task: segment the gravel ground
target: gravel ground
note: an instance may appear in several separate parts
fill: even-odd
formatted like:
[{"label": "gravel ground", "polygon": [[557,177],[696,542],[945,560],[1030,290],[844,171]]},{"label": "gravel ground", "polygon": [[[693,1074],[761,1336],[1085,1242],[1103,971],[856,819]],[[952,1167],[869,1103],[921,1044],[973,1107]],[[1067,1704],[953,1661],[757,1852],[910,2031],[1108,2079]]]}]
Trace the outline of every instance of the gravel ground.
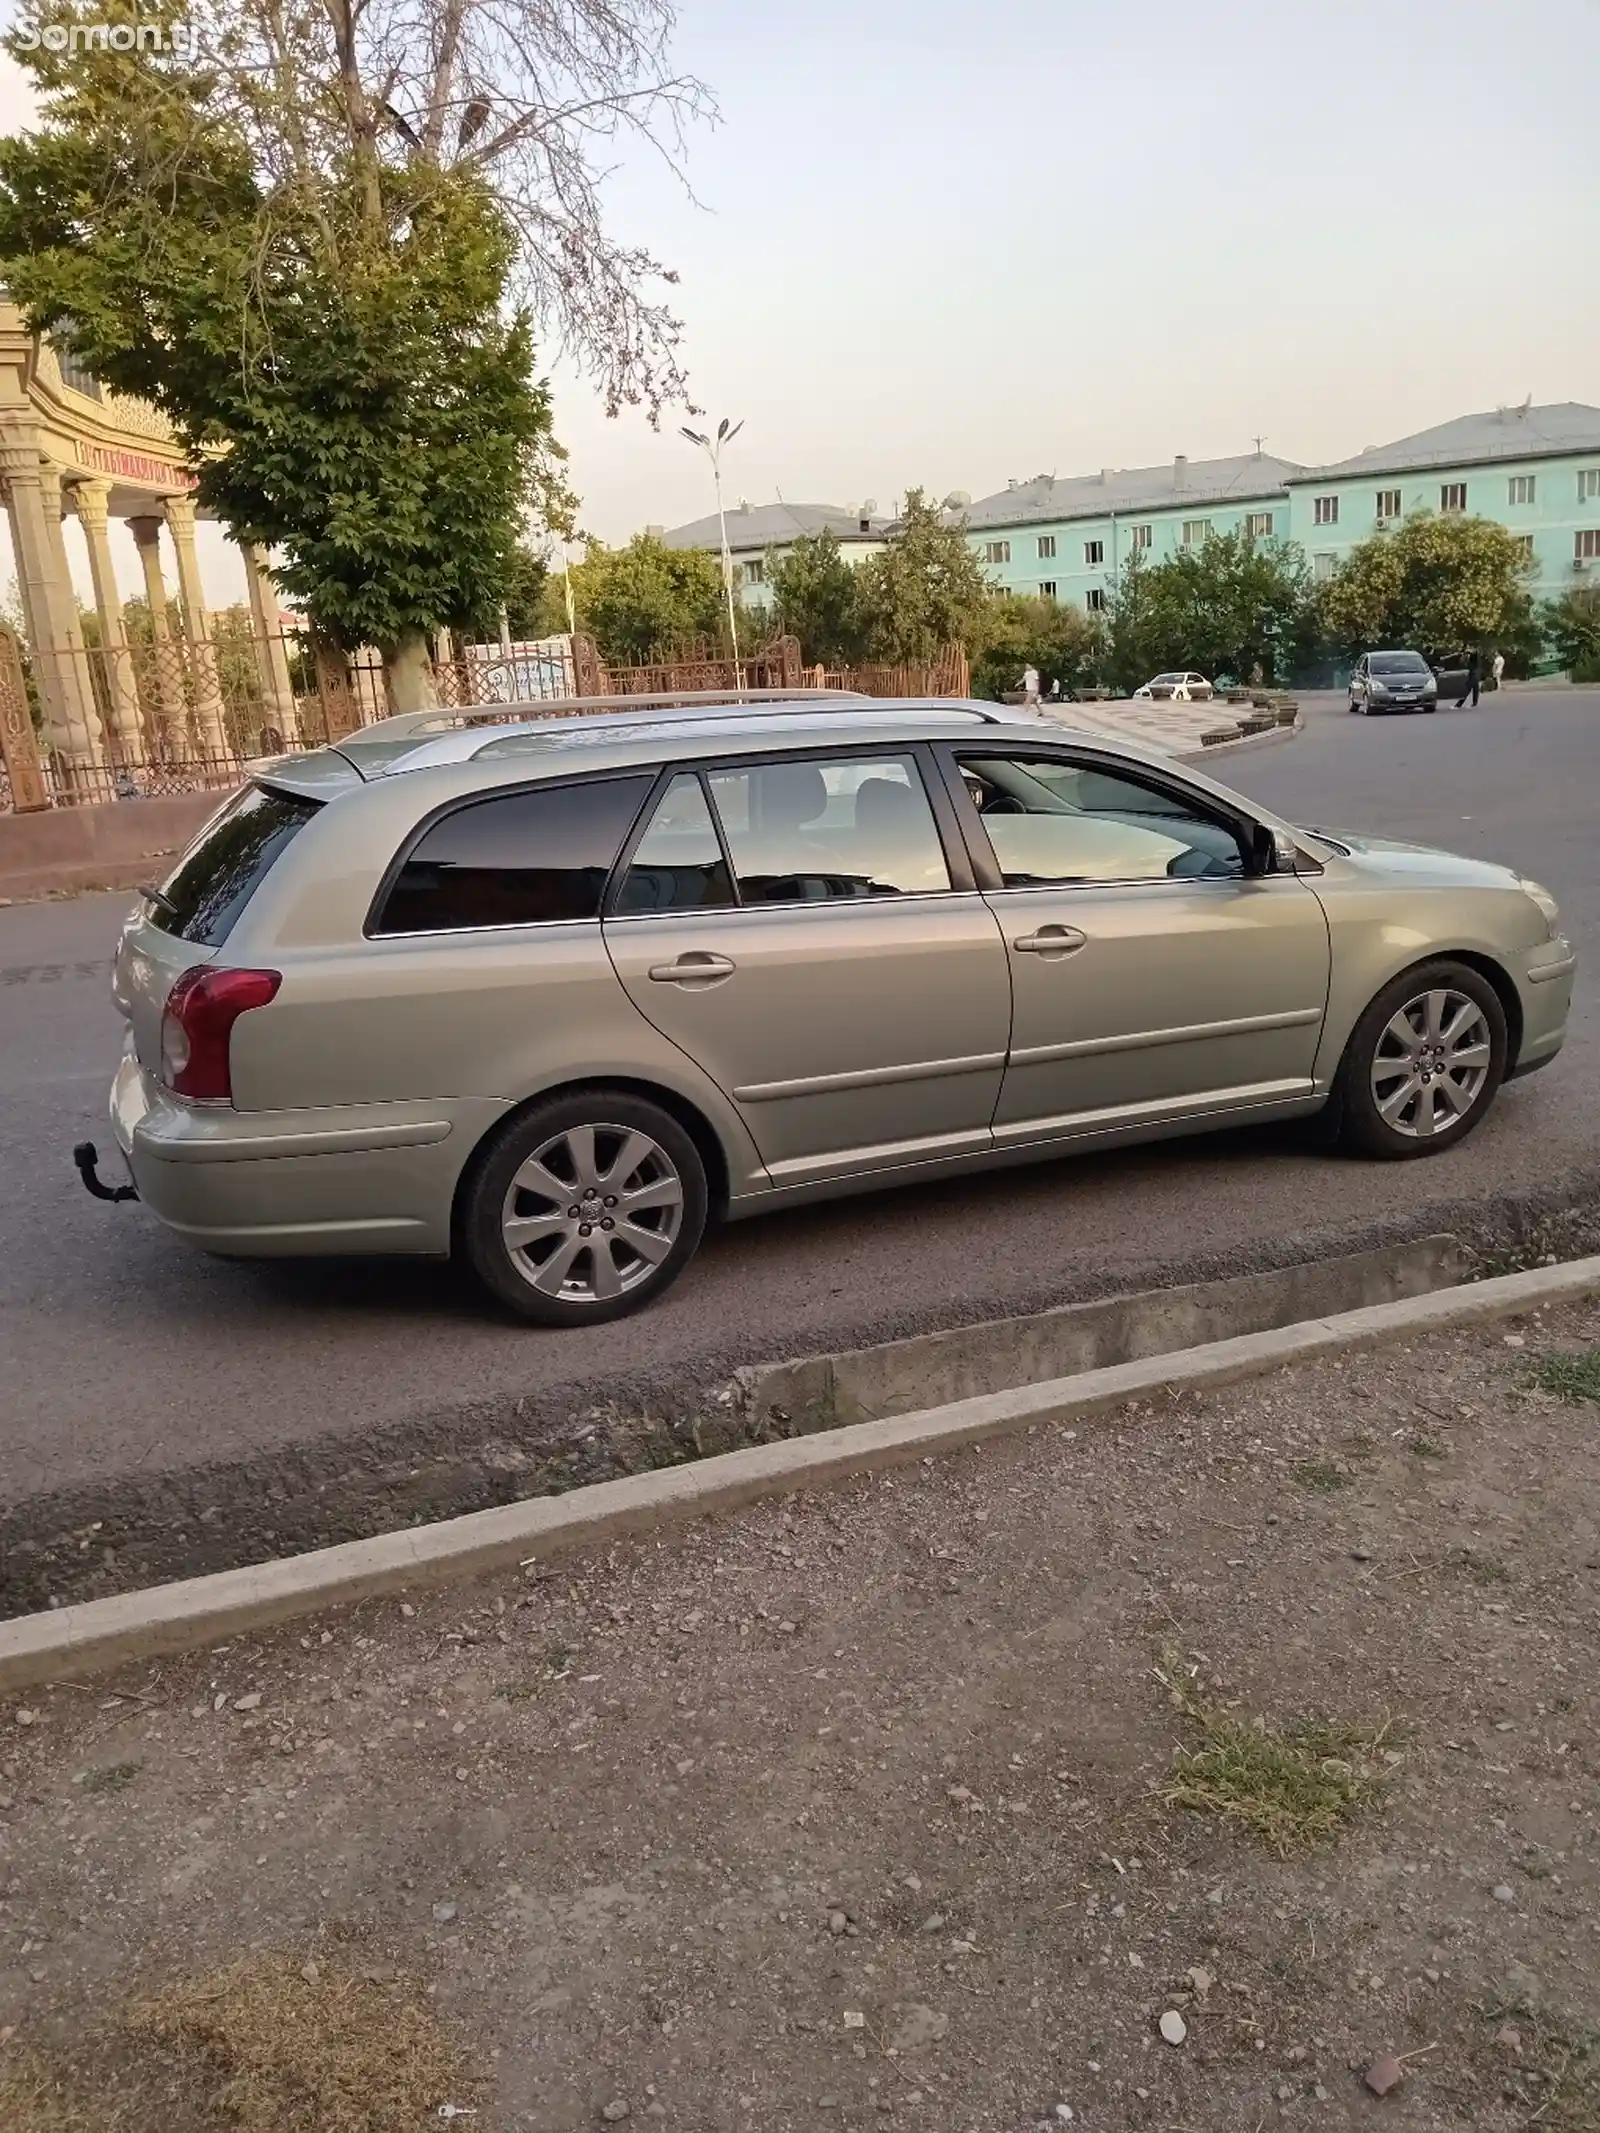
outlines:
[{"label": "gravel ground", "polygon": [[[335,2116],[310,2076],[288,2129],[434,2123],[441,2103],[476,2109],[469,2133],[622,2123],[770,2133],[895,2123],[938,2133],[1013,2133],[1069,2123],[1093,2133],[1249,2133],[1280,2124],[1575,2132],[1600,2127],[1600,1843],[1594,1652],[1600,1623],[1600,1406],[1526,1388],[1537,1359],[1600,1343],[1600,1304],[1311,1367],[747,1512],[596,1560],[359,1610],[100,1682],[58,1686],[0,1711],[0,2078],[29,2056],[6,2133],[122,2123],[132,2133],[244,2126],[238,2091],[189,2083],[180,2111],[151,2105],[119,2008],[182,1977],[206,1978],[256,1952],[316,2006],[343,1965],[421,1994],[478,2085],[453,2098],[421,2090],[384,2119]],[[1163,1802],[1177,1752],[1201,1744],[1195,1713],[1362,1726],[1380,1793],[1331,1849],[1278,1856],[1235,1822]],[[43,2099],[58,2076],[85,2099],[81,2120]]]}]

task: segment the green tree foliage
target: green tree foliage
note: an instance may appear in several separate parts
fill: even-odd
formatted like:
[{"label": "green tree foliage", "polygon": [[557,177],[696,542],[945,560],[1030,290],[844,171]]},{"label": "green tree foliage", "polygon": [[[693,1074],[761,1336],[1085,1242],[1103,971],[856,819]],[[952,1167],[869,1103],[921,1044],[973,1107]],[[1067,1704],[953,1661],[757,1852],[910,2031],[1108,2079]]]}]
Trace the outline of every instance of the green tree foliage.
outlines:
[{"label": "green tree foliage", "polygon": [[885,548],[859,566],[856,578],[871,656],[889,662],[927,661],[945,644],[976,642],[983,612],[994,594],[968,541],[965,519],[948,519],[920,488],[908,492],[895,537]]},{"label": "green tree foliage", "polygon": [[829,529],[817,535],[798,538],[784,557],[769,562],[767,576],[776,626],[799,639],[805,662],[835,668],[854,666],[865,658],[869,640],[869,621],[864,613],[857,567],[846,560],[837,536]]},{"label": "green tree foliage", "polygon": [[[707,550],[670,549],[654,536],[641,534],[619,549],[592,541],[582,562],[572,566],[571,577],[578,628],[593,635],[602,657],[610,663],[637,663],[667,656],[698,641],[721,639],[726,627],[719,559]],[[564,600],[559,579],[552,579],[546,610],[558,603],[564,612],[556,627],[565,629]]]},{"label": "green tree foliage", "polygon": [[[548,556],[532,550],[526,543],[519,543],[508,558],[506,574],[500,590],[508,629],[513,640],[524,641],[546,633],[544,623],[552,577]],[[498,635],[500,617],[498,606],[494,614],[486,619],[484,634],[492,638]],[[555,588],[558,601],[561,597],[558,581]],[[559,627],[565,629],[564,612]]]},{"label": "green tree foliage", "polygon": [[1405,519],[1397,530],[1378,532],[1359,545],[1320,590],[1319,608],[1330,640],[1349,655],[1376,646],[1413,647],[1437,662],[1527,638],[1531,618],[1530,565],[1510,531],[1482,517],[1416,515]]},{"label": "green tree foliage", "polygon": [[978,621],[978,634],[970,645],[973,694],[996,701],[1018,688],[1023,670],[1030,665],[1037,670],[1046,693],[1053,681],[1059,681],[1063,692],[1098,679],[1106,653],[1106,633],[1099,617],[1053,599],[1010,594],[991,597]]},{"label": "green tree foliage", "polygon": [[279,582],[336,641],[399,650],[441,624],[460,626],[493,605],[517,541],[529,462],[551,430],[547,392],[533,381],[528,319],[500,305],[513,253],[509,231],[477,180],[351,156],[310,183],[273,182],[208,72],[103,50],[64,56],[42,49],[25,55],[44,100],[44,128],[0,143],[0,252],[10,290],[35,326],[48,329],[101,379],[158,405],[201,467],[199,496],[238,537],[280,551]]},{"label": "green tree foliage", "polygon": [[1248,681],[1257,667],[1266,680],[1287,679],[1315,634],[1315,614],[1308,567],[1299,545],[1283,540],[1258,541],[1242,531],[1209,537],[1203,544],[1149,564],[1136,552],[1123,567],[1109,604],[1112,673],[1120,687],[1135,687],[1165,668],[1184,668]]},{"label": "green tree foliage", "polygon": [[1573,682],[1600,682],[1600,588],[1576,588],[1559,599],[1545,602],[1542,613],[1543,630]]}]

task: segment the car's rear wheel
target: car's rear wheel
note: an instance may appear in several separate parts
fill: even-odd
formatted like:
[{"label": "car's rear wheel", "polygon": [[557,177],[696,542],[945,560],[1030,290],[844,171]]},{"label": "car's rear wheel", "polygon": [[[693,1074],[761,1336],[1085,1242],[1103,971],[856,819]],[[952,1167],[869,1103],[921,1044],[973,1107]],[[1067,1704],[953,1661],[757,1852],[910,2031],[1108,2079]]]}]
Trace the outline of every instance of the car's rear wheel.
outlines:
[{"label": "car's rear wheel", "polygon": [[513,1313],[540,1324],[570,1326],[605,1322],[638,1310],[662,1294],[678,1277],[698,1246],[706,1221],[708,1199],[705,1167],[689,1133],[664,1109],[630,1093],[596,1088],[556,1097],[519,1115],[493,1139],[479,1160],[463,1196],[459,1220],[460,1246],[481,1280]]},{"label": "car's rear wheel", "polygon": [[1368,1156],[1407,1160],[1435,1153],[1460,1142],[1481,1123],[1505,1074],[1508,1042],[1505,1012],[1493,987],[1475,968],[1441,959],[1402,975],[1379,993],[1356,1025],[1341,1070],[1339,1095],[1345,1141]]}]

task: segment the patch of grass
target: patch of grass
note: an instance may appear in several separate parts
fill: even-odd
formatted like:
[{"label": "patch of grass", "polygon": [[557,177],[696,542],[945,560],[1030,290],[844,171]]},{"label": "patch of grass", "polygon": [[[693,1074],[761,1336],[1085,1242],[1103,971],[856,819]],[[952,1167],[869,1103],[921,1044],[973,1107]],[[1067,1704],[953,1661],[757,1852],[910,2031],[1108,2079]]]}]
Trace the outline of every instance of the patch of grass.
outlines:
[{"label": "patch of grass", "polygon": [[1298,1463],[1291,1471],[1291,1478],[1300,1486],[1313,1493],[1332,1493],[1351,1486],[1353,1478],[1346,1467],[1333,1460],[1309,1460]]},{"label": "patch of grass", "polygon": [[1540,2133],[1600,2133],[1600,2040],[1592,2034],[1574,2033],[1548,2023],[1524,2004],[1506,2004],[1490,2016],[1493,2021],[1511,2020],[1522,2032],[1525,2049],[1520,2061],[1500,2071],[1507,2093],[1529,2108],[1528,2126],[1540,2128]]},{"label": "patch of grass", "polygon": [[1449,1550],[1445,1558],[1447,1568],[1467,1577],[1472,1582],[1483,1587],[1507,1584],[1511,1581],[1511,1572],[1498,1558],[1466,1547],[1457,1547]]},{"label": "patch of grass", "polygon": [[46,2061],[16,2040],[0,2046],[0,2125],[9,2133],[111,2133],[121,2122],[120,2115],[110,2115],[101,2107],[89,2110]]},{"label": "patch of grass", "polygon": [[1415,1457],[1433,1460],[1444,1460],[1448,1455],[1449,1447],[1440,1440],[1424,1433],[1418,1433],[1408,1440],[1408,1449]]},{"label": "patch of grass", "polygon": [[1584,1351],[1552,1355],[1538,1359],[1521,1380],[1526,1389],[1542,1391],[1568,1403],[1591,1402],[1600,1403],[1600,1347]]},{"label": "patch of grass", "polygon": [[286,1952],[253,1954],[221,1972],[182,1982],[131,2008],[124,2024],[129,2037],[175,2062],[211,2105],[208,2121],[227,2133],[416,2133],[447,2102],[466,2108],[479,2103],[481,2085],[472,2073],[463,2046],[446,2031],[424,1997],[411,1985],[365,1976],[343,1957],[308,1964]]},{"label": "patch of grass", "polygon": [[1214,1816],[1234,1825],[1281,1857],[1334,1844],[1356,1818],[1380,1802],[1389,1768],[1383,1757],[1390,1723],[1375,1726],[1307,1718],[1280,1725],[1209,1702],[1193,1691],[1182,1663],[1169,1656],[1156,1671],[1192,1735],[1192,1743],[1175,1750],[1172,1772],[1158,1794],[1164,1805]]},{"label": "patch of grass", "polygon": [[83,1772],[77,1781],[81,1790],[87,1794],[113,1793],[127,1789],[136,1779],[144,1766],[139,1760],[116,1763],[89,1769]]}]

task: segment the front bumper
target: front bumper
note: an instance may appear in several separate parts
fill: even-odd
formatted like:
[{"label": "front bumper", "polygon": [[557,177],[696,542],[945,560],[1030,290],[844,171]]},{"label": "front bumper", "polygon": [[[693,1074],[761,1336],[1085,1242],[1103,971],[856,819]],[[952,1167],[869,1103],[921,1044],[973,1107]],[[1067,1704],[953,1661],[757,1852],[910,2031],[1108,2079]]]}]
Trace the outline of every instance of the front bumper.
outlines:
[{"label": "front bumper", "polygon": [[1508,1080],[1534,1072],[1552,1061],[1564,1044],[1576,971],[1576,957],[1568,940],[1560,935],[1529,951],[1519,989],[1523,1020],[1522,1037],[1515,1062],[1508,1071]]},{"label": "front bumper", "polygon": [[243,1256],[292,1256],[360,1253],[446,1254],[450,1249],[452,1205],[457,1178],[472,1148],[503,1112],[503,1105],[484,1101],[396,1102],[278,1112],[238,1112],[231,1105],[185,1102],[155,1083],[130,1052],[117,1070],[110,1097],[110,1123],[140,1197],[168,1228],[213,1252]]}]

